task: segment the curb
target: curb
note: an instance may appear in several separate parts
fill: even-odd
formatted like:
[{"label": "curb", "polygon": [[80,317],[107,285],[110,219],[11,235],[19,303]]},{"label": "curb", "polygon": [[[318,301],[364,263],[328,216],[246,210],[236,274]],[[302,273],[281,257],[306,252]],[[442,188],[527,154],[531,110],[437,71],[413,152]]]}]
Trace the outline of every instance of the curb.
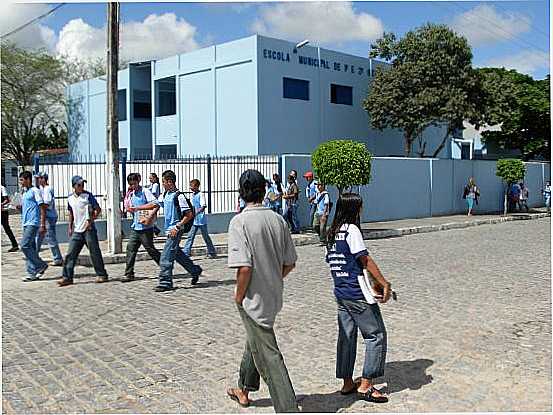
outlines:
[{"label": "curb", "polygon": [[[362,230],[363,240],[372,240],[389,238],[406,236],[421,233],[425,233],[456,229],[461,229],[476,226],[509,222],[523,220],[530,220],[543,218],[551,216],[547,213],[536,213],[534,214],[516,214],[516,216],[510,216],[488,219],[480,219],[468,221],[447,223],[438,225],[430,225],[402,228],[378,231],[372,231]],[[319,240],[318,236],[314,234],[305,234],[298,236],[293,236],[294,246],[300,246],[318,244]],[[103,255],[104,264],[122,264],[126,262],[126,253],[111,255]],[[207,256],[207,248],[203,246],[191,249],[192,257]],[[76,264],[83,266],[92,266],[89,255],[80,255]],[[228,252],[226,244],[215,246],[218,255],[226,255]],[[136,261],[143,261],[151,259],[147,252],[138,252]]]}]

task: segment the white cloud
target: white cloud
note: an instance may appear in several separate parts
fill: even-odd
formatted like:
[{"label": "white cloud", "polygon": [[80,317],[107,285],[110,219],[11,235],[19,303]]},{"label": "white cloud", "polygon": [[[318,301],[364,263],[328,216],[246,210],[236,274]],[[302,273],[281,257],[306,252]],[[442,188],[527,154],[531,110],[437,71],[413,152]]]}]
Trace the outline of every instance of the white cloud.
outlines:
[{"label": "white cloud", "polygon": [[510,12],[498,13],[493,6],[483,4],[477,6],[470,10],[455,17],[450,27],[457,32],[465,36],[473,46],[513,39],[518,35],[530,31],[531,21],[529,17],[520,13]]},{"label": "white cloud", "polygon": [[491,59],[486,62],[485,66],[490,67],[503,67],[507,69],[514,69],[522,73],[533,75],[537,70],[549,67],[549,54],[545,52],[537,50],[529,50],[527,51],[523,51],[517,54]]},{"label": "white cloud", "polygon": [[352,2],[309,2],[301,3],[283,3],[261,7],[259,16],[251,26],[251,30],[256,33],[298,41],[308,38],[314,43],[340,43],[348,41],[368,41],[375,40],[383,34],[383,25],[379,18],[366,13],[358,13],[354,10]]},{"label": "white cloud", "polygon": [[[130,22],[121,24],[120,56],[122,60],[136,61],[162,58],[193,50],[198,48],[198,43],[195,38],[196,28],[182,18],[177,18],[173,12],[160,15],[152,14],[147,17],[141,22]],[[70,21],[62,29],[59,34],[59,40],[56,47],[57,53],[82,60],[92,58],[105,57],[106,43],[106,33],[105,28],[95,28],[79,18]]]},{"label": "white cloud", "polygon": [[[0,4],[0,33],[5,34],[15,29],[50,10],[51,6],[44,4],[14,4],[8,1],[2,1]],[[23,48],[36,49],[44,48],[50,51],[54,50],[56,42],[56,37],[54,31],[48,27],[37,22],[26,27],[10,36],[6,39]]]}]

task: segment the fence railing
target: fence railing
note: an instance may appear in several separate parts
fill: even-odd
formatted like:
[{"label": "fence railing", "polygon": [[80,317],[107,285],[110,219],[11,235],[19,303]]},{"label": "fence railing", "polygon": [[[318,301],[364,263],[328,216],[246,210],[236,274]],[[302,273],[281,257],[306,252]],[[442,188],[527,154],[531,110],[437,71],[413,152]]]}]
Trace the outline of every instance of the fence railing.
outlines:
[{"label": "fence railing", "polygon": [[[273,155],[257,155],[255,156],[236,156],[218,157],[204,156],[184,157],[167,160],[120,160],[119,171],[121,178],[120,190],[123,196],[127,188],[126,176],[131,173],[139,173],[142,178],[141,184],[146,187],[151,185],[149,179],[150,173],[156,173],[160,180],[163,172],[167,170],[173,170],[177,178],[177,187],[184,192],[189,192],[189,182],[193,179],[199,179],[201,184],[200,188],[206,197],[208,213],[221,213],[234,211],[238,199],[239,179],[242,172],[248,169],[255,169],[259,171],[269,180],[274,173],[280,173],[280,157]],[[60,221],[67,221],[68,217],[67,206],[67,197],[72,192],[71,179],[74,175],[80,175],[87,181],[85,189],[95,195],[104,213],[107,207],[106,188],[106,182],[107,166],[105,160],[98,159],[63,162],[57,161],[49,163],[47,158],[39,159],[39,170],[48,172],[49,178],[49,184],[54,188],[56,204]],[[161,192],[165,191],[160,182]]]}]

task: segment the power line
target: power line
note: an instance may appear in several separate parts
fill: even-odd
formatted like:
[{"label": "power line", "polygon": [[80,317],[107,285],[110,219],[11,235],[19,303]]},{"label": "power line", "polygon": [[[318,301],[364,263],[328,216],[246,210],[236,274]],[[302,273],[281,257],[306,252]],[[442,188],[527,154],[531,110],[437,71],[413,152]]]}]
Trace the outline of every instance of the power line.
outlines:
[{"label": "power line", "polygon": [[51,14],[66,4],[67,3],[62,3],[45,13],[20,26],[13,30],[7,33],[0,36],[2,38],[8,37],[20,31],[41,19]]},{"label": "power line", "polygon": [[[540,34],[549,40],[550,36],[537,27],[532,25],[530,25],[533,29],[536,32]],[[501,4],[501,2],[497,2],[493,4],[495,5],[493,6],[501,8],[504,12],[508,13],[509,11],[508,9],[504,8]]]}]

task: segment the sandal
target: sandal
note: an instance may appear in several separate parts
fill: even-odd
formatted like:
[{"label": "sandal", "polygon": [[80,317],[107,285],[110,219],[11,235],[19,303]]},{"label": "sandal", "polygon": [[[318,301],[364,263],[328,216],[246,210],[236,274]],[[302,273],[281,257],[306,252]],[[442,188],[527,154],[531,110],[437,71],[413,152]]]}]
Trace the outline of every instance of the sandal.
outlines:
[{"label": "sandal", "polygon": [[351,389],[347,391],[340,390],[340,394],[343,395],[349,395],[354,393],[357,392],[357,388],[359,387],[361,382],[360,381],[356,381],[355,383],[354,381],[354,387]]},{"label": "sandal", "polygon": [[244,408],[249,407],[250,403],[250,402],[249,399],[247,403],[241,403],[238,397],[235,393],[235,389],[231,388],[229,389],[227,389],[227,396],[232,400],[236,402],[242,407]]},{"label": "sandal", "polygon": [[388,397],[381,395],[383,396],[374,396],[374,392],[381,392],[372,386],[365,392],[359,392],[358,390],[357,394],[359,398],[370,402],[377,403],[384,403],[388,402]]}]

